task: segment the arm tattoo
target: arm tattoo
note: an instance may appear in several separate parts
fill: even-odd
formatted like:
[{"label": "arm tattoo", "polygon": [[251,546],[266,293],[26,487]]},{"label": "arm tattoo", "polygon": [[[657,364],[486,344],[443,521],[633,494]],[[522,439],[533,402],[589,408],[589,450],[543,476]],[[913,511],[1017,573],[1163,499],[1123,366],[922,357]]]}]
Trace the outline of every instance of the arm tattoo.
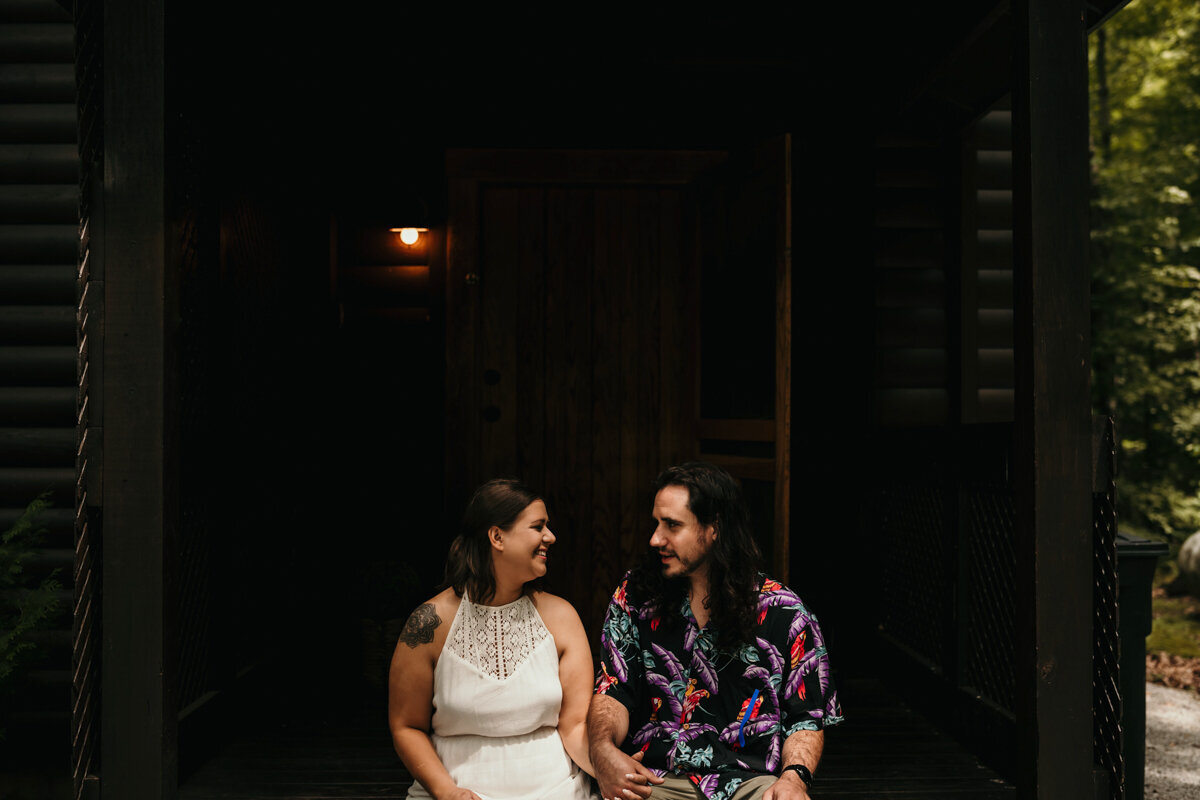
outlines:
[{"label": "arm tattoo", "polygon": [[434,605],[427,603],[421,605],[410,615],[400,636],[400,640],[411,648],[415,648],[421,644],[425,644],[433,641],[435,629],[441,624],[441,620],[437,614]]}]

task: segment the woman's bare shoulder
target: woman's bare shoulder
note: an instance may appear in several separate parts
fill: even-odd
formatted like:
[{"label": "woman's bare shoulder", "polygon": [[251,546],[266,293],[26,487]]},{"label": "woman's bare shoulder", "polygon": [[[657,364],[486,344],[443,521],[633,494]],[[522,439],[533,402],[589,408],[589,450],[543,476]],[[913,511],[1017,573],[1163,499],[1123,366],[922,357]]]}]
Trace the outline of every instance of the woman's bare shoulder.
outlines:
[{"label": "woman's bare shoulder", "polygon": [[571,603],[562,597],[543,591],[538,591],[533,593],[532,599],[540,614],[548,626],[563,625],[581,625],[580,618],[577,611]]},{"label": "woman's bare shoulder", "polygon": [[452,587],[448,587],[417,607],[410,615],[400,636],[400,641],[413,648],[426,644],[434,643],[440,650],[440,644],[444,639],[450,623],[453,619],[461,600],[455,593]]}]

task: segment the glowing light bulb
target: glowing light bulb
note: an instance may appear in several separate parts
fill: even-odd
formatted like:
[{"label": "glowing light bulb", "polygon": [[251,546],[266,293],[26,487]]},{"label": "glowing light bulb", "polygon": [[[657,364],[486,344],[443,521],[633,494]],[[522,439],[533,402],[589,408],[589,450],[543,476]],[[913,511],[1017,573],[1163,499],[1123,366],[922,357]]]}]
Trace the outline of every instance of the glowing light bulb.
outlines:
[{"label": "glowing light bulb", "polygon": [[406,227],[401,229],[399,233],[401,242],[406,245],[410,246],[414,244],[418,241],[420,233],[417,228]]}]

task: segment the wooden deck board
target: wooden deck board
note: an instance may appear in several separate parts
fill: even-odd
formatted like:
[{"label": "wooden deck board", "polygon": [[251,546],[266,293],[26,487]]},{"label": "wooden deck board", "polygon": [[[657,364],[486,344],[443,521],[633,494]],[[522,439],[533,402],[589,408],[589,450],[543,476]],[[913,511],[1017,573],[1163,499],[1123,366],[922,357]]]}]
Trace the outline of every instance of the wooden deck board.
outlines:
[{"label": "wooden deck board", "polygon": [[[371,709],[351,709],[341,716],[329,715],[307,722],[262,722],[247,726],[213,758],[181,783],[179,798],[185,800],[403,800],[411,779],[393,752],[382,712]],[[926,719],[903,705],[874,681],[847,681],[840,690],[847,721],[829,732],[814,797],[850,800],[873,798],[962,798],[966,800],[1013,800],[1016,790]]]}]

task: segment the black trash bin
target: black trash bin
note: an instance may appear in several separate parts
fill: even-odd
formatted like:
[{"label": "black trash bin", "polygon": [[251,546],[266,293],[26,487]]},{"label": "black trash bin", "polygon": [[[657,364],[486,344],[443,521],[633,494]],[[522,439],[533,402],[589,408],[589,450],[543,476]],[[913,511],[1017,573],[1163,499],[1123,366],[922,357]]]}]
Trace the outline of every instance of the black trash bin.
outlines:
[{"label": "black trash bin", "polygon": [[1118,531],[1116,538],[1118,585],[1120,654],[1120,686],[1122,706],[1123,754],[1125,765],[1125,800],[1143,800],[1145,785],[1145,639],[1152,630],[1151,592],[1153,579],[1158,560],[1170,551],[1165,543],[1132,536]]}]

